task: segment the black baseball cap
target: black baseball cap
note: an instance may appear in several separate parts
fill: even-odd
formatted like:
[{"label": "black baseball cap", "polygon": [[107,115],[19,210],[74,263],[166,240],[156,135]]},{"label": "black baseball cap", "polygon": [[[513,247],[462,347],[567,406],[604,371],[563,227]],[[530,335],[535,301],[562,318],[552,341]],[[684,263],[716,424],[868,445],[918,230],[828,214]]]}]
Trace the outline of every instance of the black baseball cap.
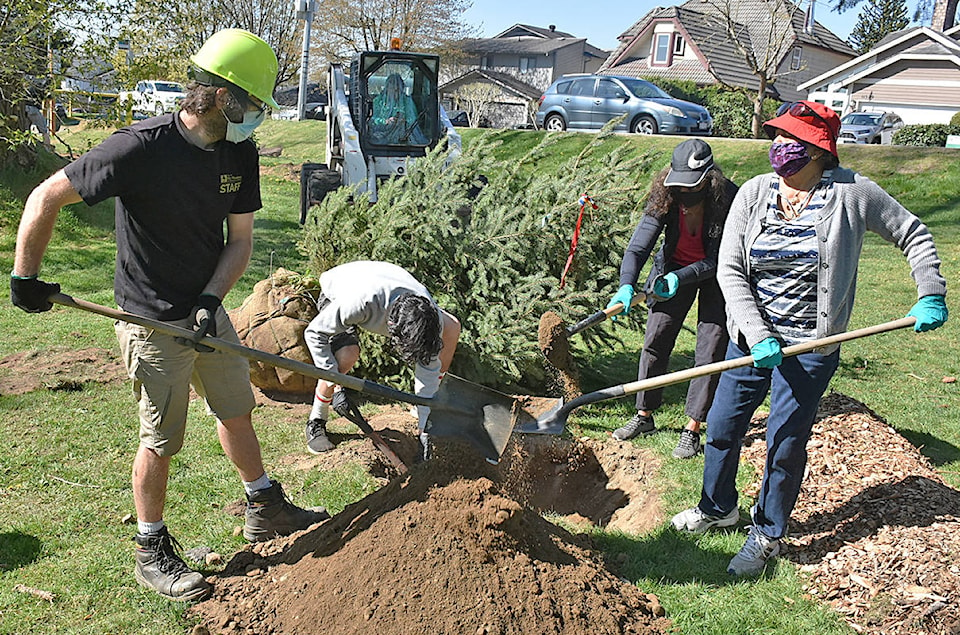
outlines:
[{"label": "black baseball cap", "polygon": [[714,162],[711,147],[705,142],[699,139],[690,139],[681,143],[674,149],[671,162],[671,166],[664,182],[664,186],[695,187],[700,184],[708,171],[714,166]]}]

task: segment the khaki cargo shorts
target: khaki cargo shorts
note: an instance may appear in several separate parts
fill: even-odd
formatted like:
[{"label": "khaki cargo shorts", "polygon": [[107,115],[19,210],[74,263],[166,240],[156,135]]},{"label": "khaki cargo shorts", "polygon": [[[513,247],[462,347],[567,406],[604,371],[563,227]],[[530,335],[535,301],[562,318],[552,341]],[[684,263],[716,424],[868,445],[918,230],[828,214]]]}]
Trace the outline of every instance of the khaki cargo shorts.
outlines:
[{"label": "khaki cargo shorts", "polygon": [[[199,395],[205,399],[208,413],[223,421],[249,414],[256,404],[251,386],[248,361],[240,356],[217,351],[200,353],[193,348],[175,341],[174,337],[131,323],[116,321],[115,329],[135,397],[139,400],[140,444],[163,456],[172,456],[180,450],[183,444],[191,384]],[[222,306],[217,313],[217,337],[240,344],[239,338]],[[193,329],[192,317],[168,324]]]}]

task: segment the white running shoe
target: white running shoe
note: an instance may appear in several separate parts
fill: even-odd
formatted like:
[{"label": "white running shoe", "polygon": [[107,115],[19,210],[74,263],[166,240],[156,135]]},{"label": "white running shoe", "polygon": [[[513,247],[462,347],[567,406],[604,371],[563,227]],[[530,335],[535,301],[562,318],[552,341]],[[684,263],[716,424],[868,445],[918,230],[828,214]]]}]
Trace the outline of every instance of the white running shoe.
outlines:
[{"label": "white running shoe", "polygon": [[676,530],[695,534],[701,534],[714,527],[728,527],[736,525],[740,521],[739,509],[736,507],[726,514],[722,516],[711,516],[704,513],[697,506],[683,511],[674,516],[672,520],[672,525]]}]

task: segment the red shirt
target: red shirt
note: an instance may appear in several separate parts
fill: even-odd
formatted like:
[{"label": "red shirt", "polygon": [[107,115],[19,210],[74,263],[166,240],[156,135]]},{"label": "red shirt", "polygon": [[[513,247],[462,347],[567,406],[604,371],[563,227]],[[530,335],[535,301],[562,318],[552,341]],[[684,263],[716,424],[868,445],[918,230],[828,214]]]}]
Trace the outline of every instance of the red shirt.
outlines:
[{"label": "red shirt", "polygon": [[705,258],[705,253],[701,234],[702,230],[702,216],[693,234],[690,233],[689,228],[686,223],[686,214],[683,213],[683,208],[681,205],[680,210],[680,237],[673,256],[673,261],[680,266],[687,266]]}]

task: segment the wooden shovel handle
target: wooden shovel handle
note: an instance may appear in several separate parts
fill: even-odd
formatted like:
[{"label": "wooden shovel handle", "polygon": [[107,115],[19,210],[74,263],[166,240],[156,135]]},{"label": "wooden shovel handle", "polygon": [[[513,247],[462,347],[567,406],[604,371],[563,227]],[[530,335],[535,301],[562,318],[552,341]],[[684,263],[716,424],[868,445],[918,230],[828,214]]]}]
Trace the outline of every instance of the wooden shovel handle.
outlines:
[{"label": "wooden shovel handle", "polygon": [[[623,303],[619,302],[602,310],[600,310],[566,329],[568,336],[578,333],[613,316],[620,314],[625,308]],[[637,292],[633,297],[630,304],[631,308],[643,302],[646,298],[645,294]]]},{"label": "wooden shovel handle", "polygon": [[[626,395],[670,385],[752,364],[754,360],[752,355],[708,364],[655,377],[624,384],[622,394]],[[782,353],[785,358],[812,351],[816,349],[864,337],[913,326],[916,321],[915,317],[906,317],[897,320],[821,338],[783,348]]]}]

